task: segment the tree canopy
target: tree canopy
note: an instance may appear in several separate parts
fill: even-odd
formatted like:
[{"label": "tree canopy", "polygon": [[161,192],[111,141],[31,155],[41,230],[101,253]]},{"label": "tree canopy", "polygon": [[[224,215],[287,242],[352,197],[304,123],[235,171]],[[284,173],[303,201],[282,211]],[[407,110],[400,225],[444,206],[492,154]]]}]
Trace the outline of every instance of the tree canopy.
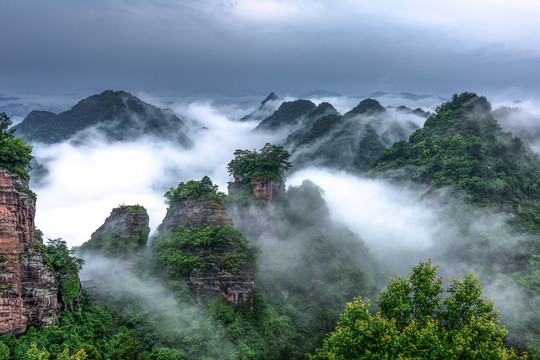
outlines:
[{"label": "tree canopy", "polygon": [[234,159],[226,166],[230,175],[243,177],[247,181],[255,177],[265,177],[273,179],[284,180],[284,173],[292,167],[289,161],[290,155],[282,146],[273,145],[268,142],[259,152],[255,151],[237,149],[234,153]]},{"label": "tree canopy", "polygon": [[386,290],[382,291],[377,301],[380,311],[373,315],[369,312],[370,304],[369,300],[365,301],[359,297],[347,305],[334,332],[330,333],[312,359],[341,359],[345,360],[362,359],[470,359],[520,359],[515,350],[504,347],[503,339],[507,333],[506,328],[498,326],[497,313],[493,307],[493,302],[482,297],[482,288],[476,276],[472,274],[465,275],[463,280],[453,279],[445,290],[442,285],[442,277],[437,276],[438,266],[432,266],[431,261],[421,263],[415,266],[406,278],[394,277],[390,282]]},{"label": "tree canopy", "polygon": [[31,169],[30,162],[32,158],[31,153],[32,147],[26,144],[24,140],[13,136],[14,130],[8,130],[12,123],[11,119],[4,113],[0,113],[0,167],[3,167],[21,176],[26,180],[30,179],[28,173]]},{"label": "tree canopy", "polygon": [[420,182],[428,183],[433,187],[452,186],[465,190],[470,201],[482,205],[492,205],[509,210],[516,209],[516,224],[528,230],[540,232],[540,217],[538,213],[540,209],[540,157],[529,148],[522,140],[503,130],[491,114],[491,106],[485,98],[472,93],[464,93],[460,95],[454,95],[452,101],[443,104],[437,108],[436,114],[427,119],[423,128],[416,131],[410,136],[408,141],[395,142],[392,147],[382,152],[374,163],[374,171],[396,174],[403,174],[403,178],[412,178]]},{"label": "tree canopy", "polygon": [[218,191],[218,185],[213,184],[211,180],[208,176],[204,176],[200,181],[190,180],[187,183],[181,182],[176,189],[170,188],[164,195],[166,204],[170,205],[177,202],[189,199],[195,199],[201,197],[203,197],[210,201],[223,205],[224,201],[226,195],[222,192]]}]

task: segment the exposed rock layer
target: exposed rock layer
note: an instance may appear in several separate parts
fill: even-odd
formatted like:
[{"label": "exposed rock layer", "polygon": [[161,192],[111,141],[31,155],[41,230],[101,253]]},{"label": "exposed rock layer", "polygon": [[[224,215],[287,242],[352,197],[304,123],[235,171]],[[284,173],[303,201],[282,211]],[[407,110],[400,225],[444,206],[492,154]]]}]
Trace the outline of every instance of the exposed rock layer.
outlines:
[{"label": "exposed rock layer", "polygon": [[255,177],[248,181],[244,176],[235,176],[235,181],[230,183],[229,182],[228,191],[229,195],[233,195],[237,192],[243,191],[246,187],[251,190],[252,195],[256,198],[265,202],[270,205],[274,202],[274,201],[284,189],[283,182],[279,180],[272,179],[265,177]]},{"label": "exposed rock layer", "polygon": [[[206,249],[193,249],[193,255],[197,256],[202,266],[192,270],[189,275],[189,279],[185,279],[194,293],[199,304],[204,305],[213,298],[220,295],[225,297],[235,304],[242,304],[246,299],[248,294],[254,287],[254,274],[252,265],[245,259],[239,258],[235,253],[235,247],[215,247]],[[219,226],[223,227],[234,223],[230,217],[220,204],[208,201],[203,197],[195,199],[189,199],[171,204],[168,210],[167,215],[159,227],[159,234],[165,234],[175,227],[183,225],[190,227]]]},{"label": "exposed rock layer", "polygon": [[57,295],[58,291],[53,270],[46,264],[43,251],[35,237],[34,217],[35,213],[35,198],[29,189],[28,182],[7,170],[0,167],[0,333],[7,333],[12,335],[24,333],[32,325],[37,326],[54,324],[58,322],[57,307]]},{"label": "exposed rock layer", "polygon": [[194,269],[190,274],[189,279],[189,284],[193,291],[199,304],[203,305],[216,296],[220,294],[235,304],[241,304],[247,300],[247,295],[254,287],[254,280],[253,267],[247,260],[234,258],[234,248],[215,248],[208,251],[198,258],[204,265],[203,267]]},{"label": "exposed rock layer", "polygon": [[224,226],[233,224],[231,217],[227,213],[221,205],[209,201],[202,197],[195,199],[188,199],[171,204],[167,212],[167,215],[158,229],[159,233],[162,234],[166,233],[176,226],[183,225],[191,227],[206,226]]},{"label": "exposed rock layer", "polygon": [[105,223],[91,235],[91,239],[96,239],[99,237],[115,237],[116,240],[128,246],[135,245],[138,247],[142,247],[146,246],[150,229],[149,226],[149,217],[147,212],[143,207],[138,205],[130,206],[123,205],[112,210],[110,216],[106,218]]}]

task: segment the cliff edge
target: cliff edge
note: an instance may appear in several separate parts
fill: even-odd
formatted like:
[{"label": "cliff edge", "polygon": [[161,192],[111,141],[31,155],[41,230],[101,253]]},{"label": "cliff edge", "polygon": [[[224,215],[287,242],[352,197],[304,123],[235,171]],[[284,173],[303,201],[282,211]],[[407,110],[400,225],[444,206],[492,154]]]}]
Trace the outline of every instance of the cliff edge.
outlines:
[{"label": "cliff edge", "polygon": [[31,326],[58,324],[57,301],[58,289],[53,271],[46,261],[41,241],[35,237],[34,217],[35,213],[35,195],[28,189],[28,182],[17,175],[3,168],[0,168],[0,312],[0,333],[6,333],[11,335],[22,334]]}]

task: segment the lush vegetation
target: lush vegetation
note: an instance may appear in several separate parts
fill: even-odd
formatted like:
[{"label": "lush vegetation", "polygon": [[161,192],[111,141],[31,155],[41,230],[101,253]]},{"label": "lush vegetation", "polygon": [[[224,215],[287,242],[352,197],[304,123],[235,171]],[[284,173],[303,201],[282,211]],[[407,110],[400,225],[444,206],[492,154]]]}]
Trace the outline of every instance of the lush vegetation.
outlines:
[{"label": "lush vegetation", "polygon": [[176,189],[172,188],[165,193],[165,201],[167,205],[169,205],[186,200],[195,199],[202,197],[209,201],[224,205],[225,195],[223,192],[218,191],[218,186],[213,184],[211,180],[208,176],[204,176],[200,181],[190,180],[187,183],[181,182]]},{"label": "lush vegetation", "polygon": [[325,334],[333,328],[344,303],[351,300],[358,294],[370,294],[374,285],[374,266],[361,239],[345,227],[332,221],[329,217],[329,211],[323,198],[321,189],[310,181],[306,181],[300,186],[290,187],[274,204],[272,215],[268,214],[267,208],[242,209],[233,216],[236,226],[247,235],[252,243],[261,247],[260,270],[256,281],[256,285],[267,304],[291,321],[297,334],[287,342],[290,348],[288,359],[305,359],[304,355],[320,345]]},{"label": "lush vegetation", "polygon": [[[99,284],[95,295],[79,287],[78,275],[82,262],[75,258],[62,239],[50,240],[46,248],[46,260],[56,272],[64,303],[60,325],[30,330],[20,337],[0,336],[0,358],[21,359],[309,359],[338,359],[481,358],[506,359],[519,358],[519,354],[502,343],[539,346],[538,341],[540,274],[537,236],[506,247],[492,247],[487,235],[469,234],[460,219],[455,218],[455,235],[443,256],[470,264],[486,263],[486,273],[500,281],[522,285],[518,290],[528,308],[521,314],[519,332],[510,340],[504,327],[499,326],[493,302],[484,298],[477,278],[469,273],[445,286],[431,262],[420,262],[406,278],[394,277],[376,301],[377,313],[370,312],[370,302],[354,296],[373,297],[380,272],[360,237],[331,219],[321,188],[309,181],[283,191],[271,206],[247,207],[256,203],[248,182],[259,177],[282,181],[291,166],[289,153],[281,146],[266,144],[260,151],[237,150],[228,166],[229,174],[244,183],[240,197],[225,197],[208,177],[181,183],[164,194],[170,210],[183,201],[201,198],[226,206],[236,226],[177,227],[153,239],[149,249],[137,241],[134,247],[121,241],[118,233],[110,232],[84,245],[107,252],[109,259],[102,259],[104,267],[125,262],[125,274],[106,274]],[[507,133],[493,120],[487,100],[466,92],[441,105],[420,130],[384,151],[389,139],[402,137],[402,127],[383,135],[377,126],[384,109],[375,101],[363,101],[346,116],[322,114],[332,110],[326,104],[307,131],[295,134],[299,152],[316,143],[322,144],[320,154],[308,153],[307,161],[351,170],[364,171],[373,162],[373,172],[428,184],[433,191],[446,186],[464,191],[470,203],[517,213],[514,223],[521,230],[539,230],[538,158],[520,140]],[[219,295],[207,303],[194,295],[196,288],[190,279],[195,272],[217,269],[217,281],[238,280],[255,268],[255,287],[240,306]],[[291,112],[278,119],[282,127],[290,116],[310,116],[315,110],[307,103],[297,103],[297,107],[307,106],[300,115]],[[112,212],[147,213],[142,206],[122,205]],[[81,309],[67,306],[81,295]],[[453,207],[452,212],[461,212],[464,207]],[[136,256],[125,258],[126,251]],[[366,114],[371,122],[362,121]]]},{"label": "lush vegetation", "polygon": [[482,297],[482,289],[476,276],[467,273],[463,280],[453,279],[445,290],[442,284],[442,278],[437,276],[438,265],[433,267],[430,260],[415,266],[406,278],[394,277],[377,300],[380,311],[373,315],[369,312],[370,303],[359,298],[349,303],[336,328],[328,337],[312,359],[334,359],[338,360],[371,359],[514,359],[520,358],[514,350],[506,348],[503,340],[508,331],[498,326],[497,315],[493,302]]},{"label": "lush vegetation", "polygon": [[84,263],[82,259],[76,258],[73,254],[73,250],[68,249],[66,242],[62,239],[49,239],[45,249],[45,259],[55,272],[64,309],[73,305],[73,301],[80,292],[80,281],[78,273],[81,269]]},{"label": "lush vegetation", "polygon": [[437,108],[436,114],[427,119],[423,128],[413,133],[407,141],[399,141],[379,156],[374,165],[376,171],[400,170],[391,174],[399,174],[406,178],[428,183],[434,187],[449,185],[464,189],[472,202],[483,205],[501,206],[508,210],[516,209],[516,223],[525,228],[535,231],[540,231],[540,201],[540,157],[534,153],[519,139],[503,131],[491,114],[491,106],[484,97],[480,97],[473,93],[464,93],[453,97],[452,101],[443,104]]},{"label": "lush vegetation", "polygon": [[[172,231],[153,240],[152,246],[154,250],[153,259],[153,265],[156,270],[164,273],[171,278],[180,278],[188,275],[195,268],[202,268],[210,263],[218,262],[217,266],[221,268],[234,269],[238,268],[238,261],[246,260],[253,264],[259,249],[248,244],[247,240],[234,226],[228,225],[223,227],[217,226],[211,227],[207,226],[194,228],[183,226],[176,227]],[[207,254],[209,249],[214,250],[211,254]]]},{"label": "lush vegetation", "polygon": [[14,137],[14,130],[8,130],[12,123],[11,119],[4,113],[0,113],[0,167],[3,167],[17,174],[27,181],[30,178],[28,173],[31,169],[30,161],[34,158],[31,155],[32,147],[26,144],[22,139]]},{"label": "lush vegetation", "polygon": [[259,152],[239,149],[234,152],[234,159],[229,162],[227,166],[229,174],[236,177],[240,177],[243,181],[248,182],[252,179],[257,177],[261,177],[283,181],[285,176],[285,172],[291,168],[291,164],[288,160],[290,155],[283,147],[267,143]]},{"label": "lush vegetation", "polygon": [[287,139],[287,145],[291,147],[292,163],[297,168],[308,166],[321,166],[355,172],[362,173],[368,170],[373,162],[381,152],[396,141],[406,139],[416,127],[413,123],[400,121],[391,114],[377,101],[373,99],[365,99],[349,112],[342,116],[334,112],[318,118],[311,123],[306,121],[299,130],[289,135]]}]

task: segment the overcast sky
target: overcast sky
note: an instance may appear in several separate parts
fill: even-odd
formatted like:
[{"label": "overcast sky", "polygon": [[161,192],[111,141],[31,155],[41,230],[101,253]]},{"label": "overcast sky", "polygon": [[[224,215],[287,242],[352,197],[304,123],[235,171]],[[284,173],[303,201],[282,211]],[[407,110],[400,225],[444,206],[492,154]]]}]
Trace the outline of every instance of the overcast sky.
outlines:
[{"label": "overcast sky", "polygon": [[110,89],[159,94],[211,91],[233,94],[265,94],[269,92],[296,94],[316,89],[332,90],[347,95],[360,95],[380,90],[394,92],[407,91],[447,96],[460,91],[487,93],[536,94],[540,83],[540,2],[533,0],[443,0],[439,1],[419,0],[242,0],[230,1],[208,0],[91,0],[0,0],[0,93],[6,94],[27,92],[64,94],[83,91],[90,93]]}]

